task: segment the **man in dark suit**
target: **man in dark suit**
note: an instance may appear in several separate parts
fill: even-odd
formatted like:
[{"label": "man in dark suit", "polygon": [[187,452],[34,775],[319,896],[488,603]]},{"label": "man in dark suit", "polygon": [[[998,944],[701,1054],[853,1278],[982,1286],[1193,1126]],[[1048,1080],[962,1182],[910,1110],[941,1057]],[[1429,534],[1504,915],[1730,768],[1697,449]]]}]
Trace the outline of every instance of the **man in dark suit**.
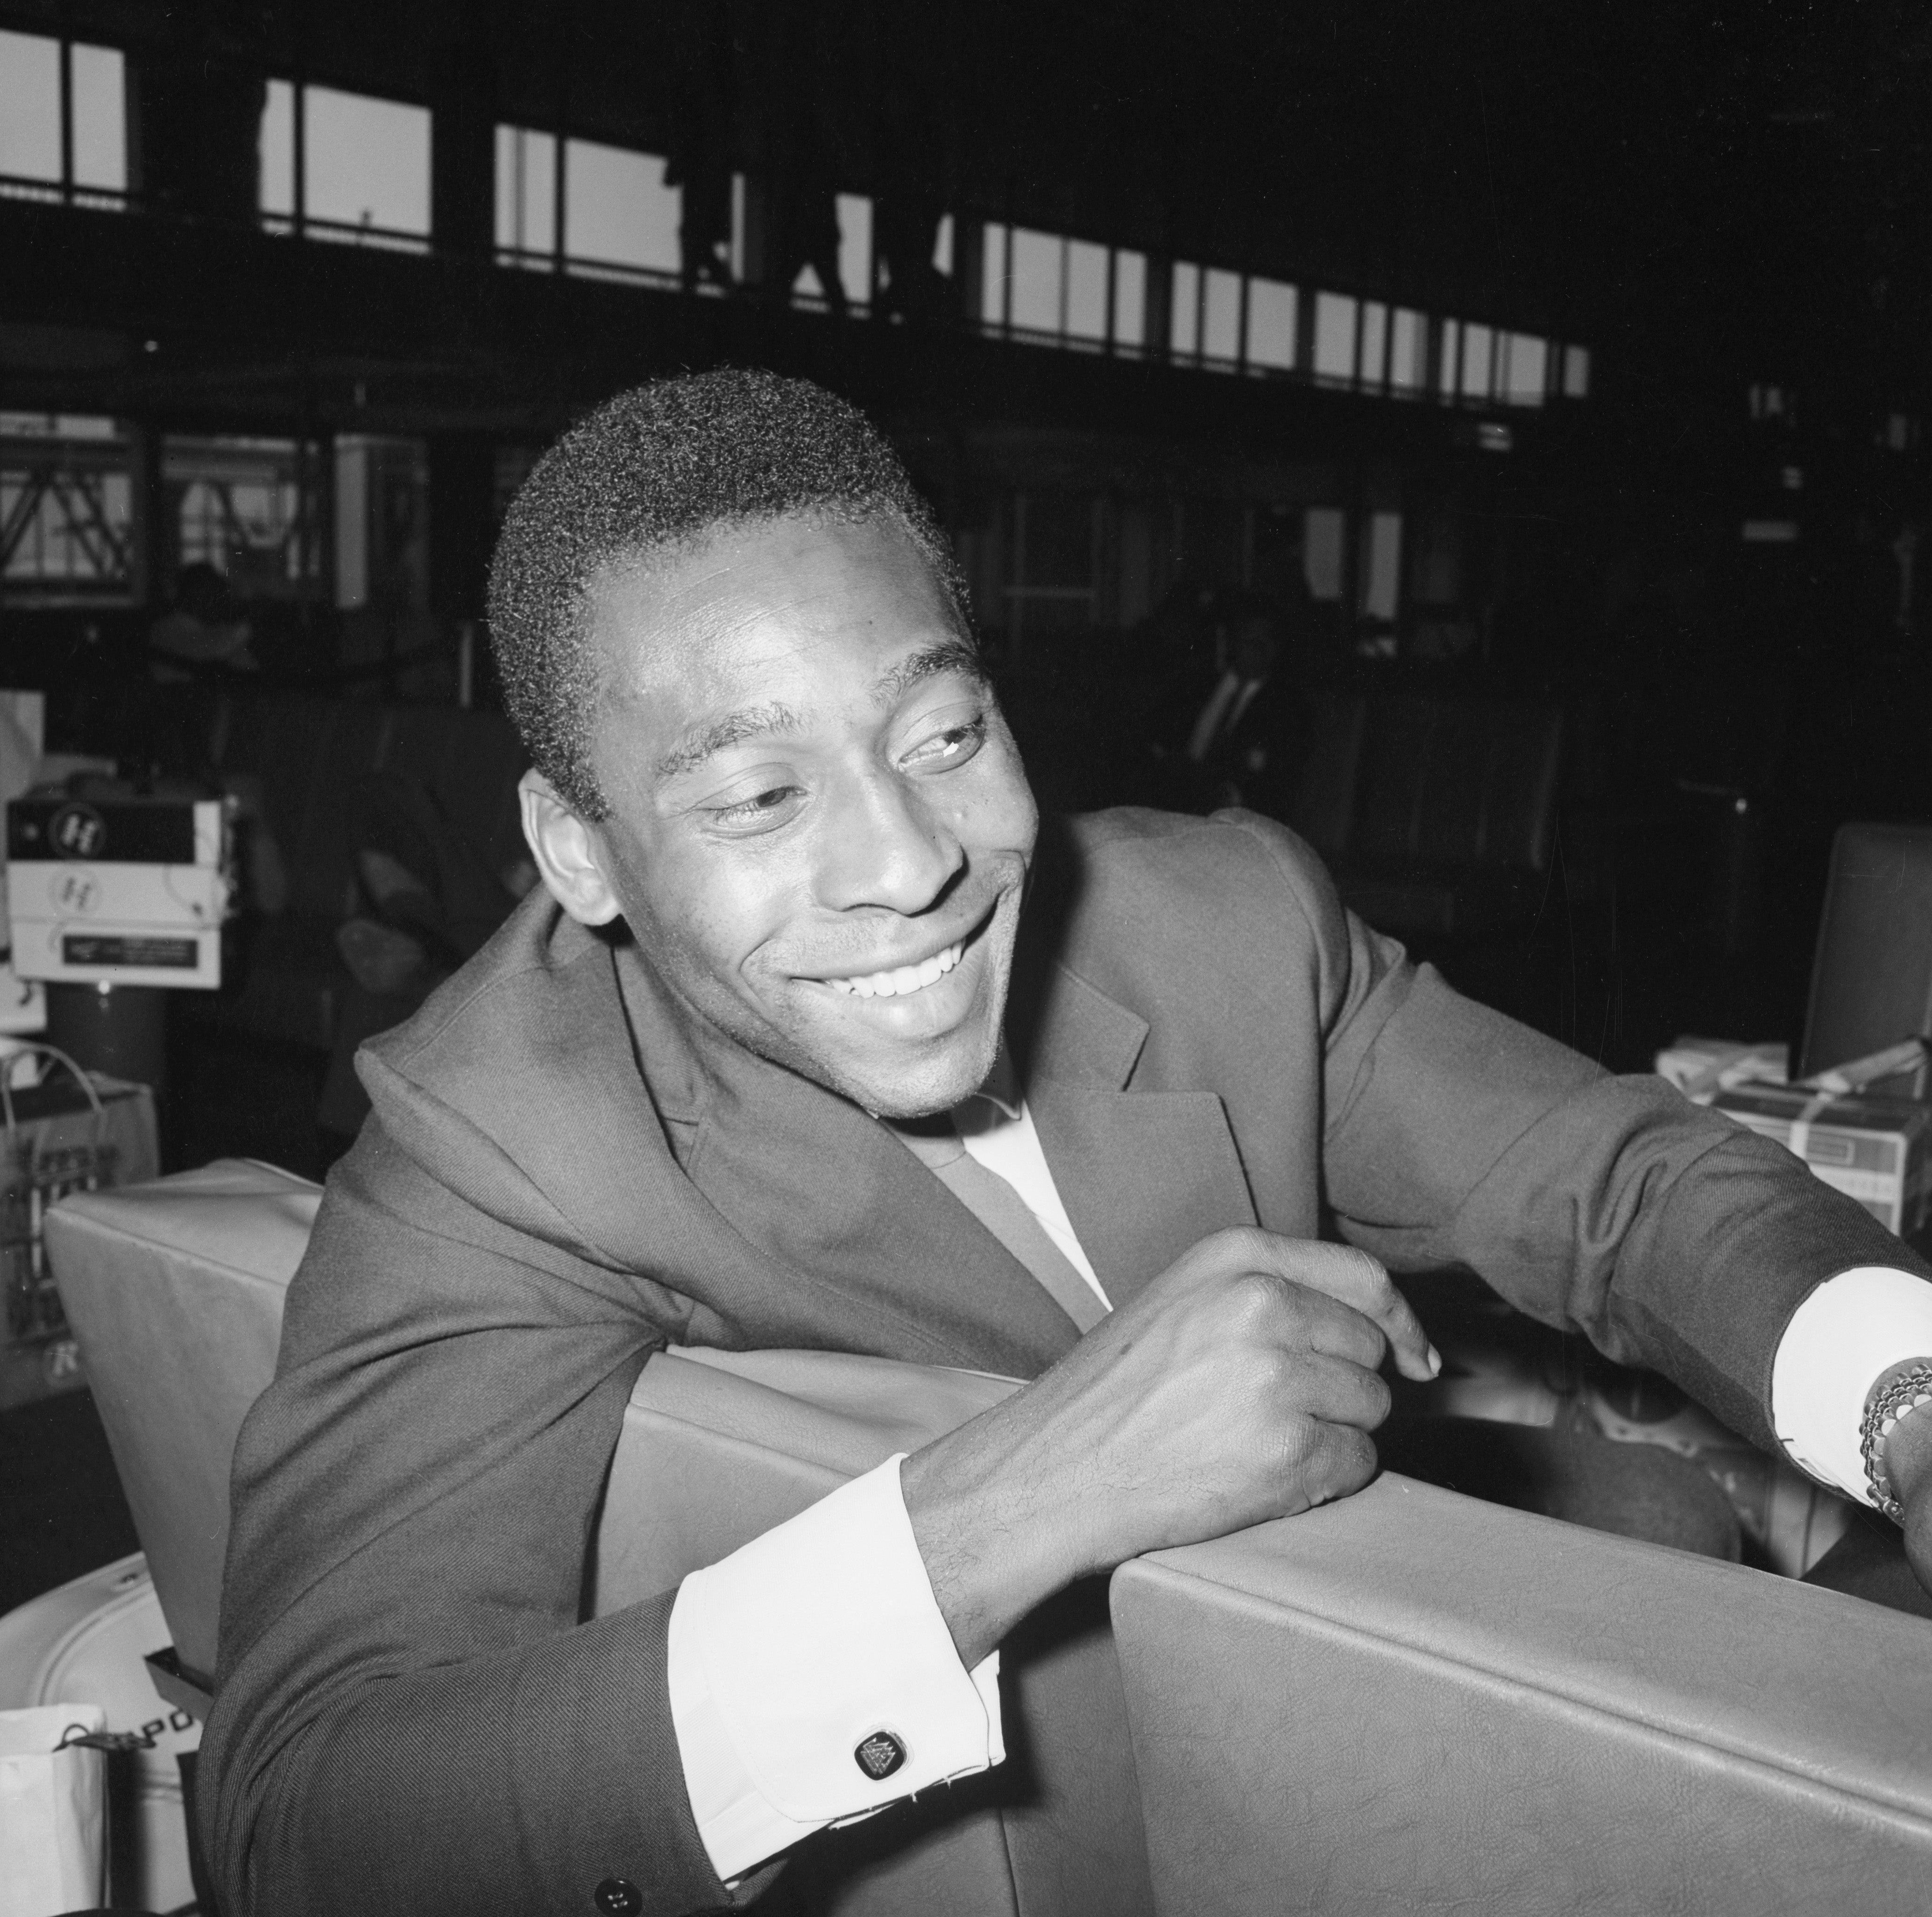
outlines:
[{"label": "man in dark suit", "polygon": [[1299,578],[1300,596],[1284,604],[1250,593],[1216,596],[1212,610],[1214,658],[1190,667],[1170,688],[1162,722],[1150,744],[1156,766],[1156,789],[1162,802],[1180,809],[1204,811],[1239,805],[1279,818],[1288,816],[1306,743],[1307,707],[1302,680],[1312,606]]},{"label": "man in dark suit", "polygon": [[[1624,1080],[1465,1000],[1346,913],[1306,848],[1265,819],[1116,813],[1044,831],[976,660],[949,556],[887,448],[850,409],[806,384],[728,373],[665,383],[613,401],[546,457],[513,508],[493,574],[492,624],[512,706],[537,764],[525,781],[526,831],[545,885],[410,1023],[364,1054],[373,1118],[332,1180],[286,1316],[278,1373],[239,1438],[218,1697],[203,1748],[205,1832],[227,1912],[693,1910],[749,1898],[796,1840],[1003,1759],[997,1648],[1013,1624],[1066,1583],[1150,1548],[1210,1536],[1351,1492],[1373,1472],[1384,1357],[1417,1378],[1437,1362],[1384,1269],[1468,1264],[1522,1306],[1675,1377],[1738,1428],[1844,1482],[1864,1417],[1882,1415],[1932,1340],[1932,1286],[1898,1243],[1782,1152],[1646,1079]],[[838,1349],[1010,1373],[1032,1382],[951,1435],[867,1475],[657,1598],[584,1622],[584,1562],[626,1399],[647,1358],[668,1342]],[[1906,1410],[1874,1454],[1922,1570],[1932,1560],[1932,1417]]]}]

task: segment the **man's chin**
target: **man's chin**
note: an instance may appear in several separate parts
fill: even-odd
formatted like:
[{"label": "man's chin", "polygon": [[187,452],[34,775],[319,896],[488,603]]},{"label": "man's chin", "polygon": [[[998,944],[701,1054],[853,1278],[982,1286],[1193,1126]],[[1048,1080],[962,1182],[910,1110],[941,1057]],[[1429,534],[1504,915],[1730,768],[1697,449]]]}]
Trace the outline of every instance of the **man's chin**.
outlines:
[{"label": "man's chin", "polygon": [[842,1060],[830,1076],[831,1086],[869,1112],[886,1119],[904,1120],[929,1117],[949,1110],[979,1089],[992,1071],[998,1054],[998,1028],[996,1024],[986,1032],[956,1035],[943,1045],[919,1048],[898,1058]]}]

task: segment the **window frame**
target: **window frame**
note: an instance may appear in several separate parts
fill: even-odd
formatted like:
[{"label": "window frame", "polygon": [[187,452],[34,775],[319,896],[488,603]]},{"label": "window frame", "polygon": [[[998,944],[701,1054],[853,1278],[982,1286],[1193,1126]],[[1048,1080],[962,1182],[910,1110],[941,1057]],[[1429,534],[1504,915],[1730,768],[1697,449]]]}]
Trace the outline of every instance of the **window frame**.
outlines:
[{"label": "window frame", "polygon": [[[258,189],[257,224],[263,232],[304,240],[313,236],[332,243],[365,245],[386,250],[425,255],[435,249],[434,190],[436,112],[432,104],[398,94],[376,93],[316,80],[306,74],[271,73],[266,76],[269,93],[264,97],[262,116],[265,129],[274,87],[280,85],[290,89],[290,211],[273,213],[260,203],[262,192]],[[412,110],[424,115],[428,122],[424,176],[424,224],[420,232],[317,216],[308,211],[308,92],[313,87],[346,98]]]},{"label": "window frame", "polygon": [[[55,176],[44,178],[26,174],[0,174],[0,194],[8,197],[55,202],[64,206],[80,206],[100,210],[124,211],[134,196],[129,184],[130,146],[127,102],[128,50],[116,43],[68,32],[47,33],[9,25],[4,30],[20,39],[50,43],[56,50],[58,172]],[[74,53],[76,47],[115,56],[121,66],[121,182],[118,187],[86,184],[76,178]]]}]

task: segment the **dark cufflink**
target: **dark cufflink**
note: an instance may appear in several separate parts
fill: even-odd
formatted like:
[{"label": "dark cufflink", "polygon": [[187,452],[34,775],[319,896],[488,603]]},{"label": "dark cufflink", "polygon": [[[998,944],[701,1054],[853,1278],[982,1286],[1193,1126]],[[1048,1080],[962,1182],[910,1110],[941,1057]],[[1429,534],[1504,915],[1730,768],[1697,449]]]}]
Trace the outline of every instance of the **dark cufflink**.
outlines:
[{"label": "dark cufflink", "polygon": [[882,1780],[898,1770],[905,1762],[908,1754],[905,1745],[896,1735],[882,1728],[871,1734],[858,1744],[854,1753],[855,1760],[863,1773],[873,1781]]},{"label": "dark cufflink", "polygon": [[637,1917],[643,1910],[643,1898],[637,1886],[628,1880],[614,1876],[600,1881],[592,1894],[596,1909],[614,1917]]}]

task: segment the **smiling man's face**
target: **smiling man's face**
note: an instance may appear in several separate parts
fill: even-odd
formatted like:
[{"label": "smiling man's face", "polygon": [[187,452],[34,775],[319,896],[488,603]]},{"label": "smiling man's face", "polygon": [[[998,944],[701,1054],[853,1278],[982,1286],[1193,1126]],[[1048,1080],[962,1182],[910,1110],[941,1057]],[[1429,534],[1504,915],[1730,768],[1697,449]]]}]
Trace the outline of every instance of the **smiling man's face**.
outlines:
[{"label": "smiling man's face", "polygon": [[610,809],[586,832],[598,873],[658,974],[692,1010],[740,1043],[889,1117],[942,1110],[974,1090],[991,1070],[998,1040],[1036,812],[1009,731],[924,559],[896,524],[790,518],[718,535],[676,561],[607,574],[593,592],[592,628],[606,687],[592,738],[592,763]]}]

